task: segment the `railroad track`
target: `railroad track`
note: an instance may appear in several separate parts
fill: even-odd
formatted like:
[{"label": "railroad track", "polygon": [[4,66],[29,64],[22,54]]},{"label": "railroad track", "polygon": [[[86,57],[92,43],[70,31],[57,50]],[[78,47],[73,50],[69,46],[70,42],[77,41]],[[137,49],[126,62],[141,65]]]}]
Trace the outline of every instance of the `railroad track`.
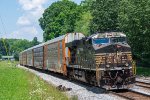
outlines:
[{"label": "railroad track", "polygon": [[[116,91],[107,91],[103,89],[103,93],[107,93],[106,94],[108,93],[113,94],[117,96],[121,97],[125,99],[132,100],[150,100],[150,95],[143,94],[135,91],[130,90],[120,91],[122,90]],[[67,79],[67,78],[61,75],[54,73],[48,72],[50,71],[45,71],[31,67],[26,67],[28,68],[36,70],[43,73],[50,74],[50,75],[64,79],[68,80]],[[84,86],[92,87],[92,85],[82,82],[76,80],[72,80],[72,82],[79,84],[86,85]],[[97,98],[96,96],[95,98]]]},{"label": "railroad track", "polygon": [[118,96],[128,100],[150,100],[150,95],[145,94],[131,90],[118,90],[120,91],[116,90],[118,91],[111,91],[110,93]]},{"label": "railroad track", "polygon": [[136,81],[136,86],[144,87],[145,88],[150,89],[150,83],[140,82],[142,81]]}]

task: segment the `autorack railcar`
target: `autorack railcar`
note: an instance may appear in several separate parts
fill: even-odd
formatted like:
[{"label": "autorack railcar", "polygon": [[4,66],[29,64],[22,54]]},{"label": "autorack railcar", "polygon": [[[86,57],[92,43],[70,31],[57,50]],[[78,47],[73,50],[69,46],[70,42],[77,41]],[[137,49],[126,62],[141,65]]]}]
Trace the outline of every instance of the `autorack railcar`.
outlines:
[{"label": "autorack railcar", "polygon": [[70,56],[70,49],[65,45],[68,43],[73,41],[77,41],[83,39],[81,38],[86,37],[81,33],[69,33],[66,35],[64,35],[51,40],[36,46],[30,48],[20,53],[20,64],[26,66],[30,66],[46,70],[49,70],[55,72],[61,73],[65,75],[67,75],[67,68]]},{"label": "autorack railcar", "polygon": [[49,70],[55,72],[60,73],[70,78],[76,79],[85,82],[108,89],[127,89],[131,87],[135,82],[135,67],[132,62],[133,62],[132,58],[131,49],[127,42],[126,35],[120,32],[105,32],[107,33],[103,33],[95,34],[89,37],[85,37],[82,33],[69,33],[65,35],[56,38],[49,41],[33,47],[26,50],[20,53],[20,64],[26,66],[30,66],[38,68],[45,70]]}]

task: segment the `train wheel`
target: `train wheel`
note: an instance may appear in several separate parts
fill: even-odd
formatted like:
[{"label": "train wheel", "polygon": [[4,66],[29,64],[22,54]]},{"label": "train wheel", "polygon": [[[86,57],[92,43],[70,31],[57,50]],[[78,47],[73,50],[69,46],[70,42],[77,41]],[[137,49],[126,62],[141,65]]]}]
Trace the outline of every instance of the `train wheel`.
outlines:
[{"label": "train wheel", "polygon": [[73,80],[73,71],[69,70],[67,74],[67,78],[68,77],[70,81]]}]

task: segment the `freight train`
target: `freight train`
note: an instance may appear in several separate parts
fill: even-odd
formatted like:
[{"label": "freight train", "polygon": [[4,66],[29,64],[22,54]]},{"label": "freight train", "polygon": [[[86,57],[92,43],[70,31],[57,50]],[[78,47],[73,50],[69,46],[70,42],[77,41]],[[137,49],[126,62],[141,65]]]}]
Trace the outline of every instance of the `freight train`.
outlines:
[{"label": "freight train", "polygon": [[133,86],[135,82],[136,67],[135,66],[132,59],[131,48],[128,44],[127,41],[126,35],[120,32],[108,32],[104,33],[100,33],[92,35],[88,37],[86,37],[81,33],[69,33],[65,35],[61,36],[38,45],[25,50],[19,54],[19,59],[20,65],[34,67],[38,69],[47,70],[51,72],[59,73],[69,78],[70,79],[74,79],[78,80],[97,86],[104,88],[108,90],[117,89],[127,89]]}]

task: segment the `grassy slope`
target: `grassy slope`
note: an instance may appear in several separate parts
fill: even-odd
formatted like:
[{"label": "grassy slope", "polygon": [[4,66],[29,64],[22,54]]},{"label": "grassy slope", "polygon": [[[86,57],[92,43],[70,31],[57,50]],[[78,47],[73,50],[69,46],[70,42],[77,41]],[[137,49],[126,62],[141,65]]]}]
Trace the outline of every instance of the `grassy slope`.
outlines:
[{"label": "grassy slope", "polygon": [[0,100],[47,100],[54,100],[52,99],[59,100],[66,100],[68,99],[66,95],[57,90],[55,87],[51,86],[47,83],[43,81],[36,76],[29,72],[15,67],[14,64],[6,62],[0,62]]},{"label": "grassy slope", "polygon": [[150,76],[150,68],[142,67],[137,67],[137,75],[144,76]]}]

